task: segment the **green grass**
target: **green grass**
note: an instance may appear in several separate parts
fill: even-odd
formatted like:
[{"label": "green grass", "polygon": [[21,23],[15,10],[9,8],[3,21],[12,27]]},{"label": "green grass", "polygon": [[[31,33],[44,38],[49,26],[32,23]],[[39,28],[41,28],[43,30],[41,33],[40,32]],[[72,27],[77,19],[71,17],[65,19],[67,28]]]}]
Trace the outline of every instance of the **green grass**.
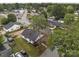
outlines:
[{"label": "green grass", "polygon": [[0,45],[3,44],[4,39],[3,35],[0,35]]},{"label": "green grass", "polygon": [[[22,50],[22,49],[25,50],[30,56],[34,57],[40,55],[39,49],[35,47],[34,46],[26,42],[26,41],[23,39],[22,38],[17,38],[15,40],[16,45],[15,45],[16,47],[13,47],[13,49],[14,51],[17,51],[17,50],[19,51]],[[18,47],[18,48],[17,48]]]},{"label": "green grass", "polygon": [[51,33],[48,38],[48,42],[46,43],[48,43],[48,47],[51,47],[52,45],[52,38]]},{"label": "green grass", "polygon": [[18,48],[16,44],[15,46],[15,42],[11,42],[13,43],[10,45],[12,49],[12,52],[15,53],[19,51],[20,51],[19,46]]}]

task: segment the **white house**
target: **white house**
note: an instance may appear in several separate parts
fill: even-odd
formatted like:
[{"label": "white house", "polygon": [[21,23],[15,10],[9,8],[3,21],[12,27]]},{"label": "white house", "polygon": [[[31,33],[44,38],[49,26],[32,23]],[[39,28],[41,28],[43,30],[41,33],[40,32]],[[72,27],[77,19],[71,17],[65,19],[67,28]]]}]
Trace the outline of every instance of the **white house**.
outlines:
[{"label": "white house", "polygon": [[12,22],[8,23],[7,25],[5,25],[3,29],[5,30],[3,31],[10,32],[20,29],[20,25],[17,23]]}]

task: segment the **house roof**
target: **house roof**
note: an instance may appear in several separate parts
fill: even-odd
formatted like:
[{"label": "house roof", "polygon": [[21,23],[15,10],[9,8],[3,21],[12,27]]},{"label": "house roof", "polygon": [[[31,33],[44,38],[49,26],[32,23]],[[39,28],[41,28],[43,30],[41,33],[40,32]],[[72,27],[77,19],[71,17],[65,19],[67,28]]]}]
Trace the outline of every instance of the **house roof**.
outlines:
[{"label": "house roof", "polygon": [[35,41],[39,35],[40,34],[30,29],[25,29],[22,33],[22,34],[25,38],[29,38],[30,41],[34,41],[35,43]]},{"label": "house roof", "polygon": [[11,27],[16,24],[19,24],[17,23],[11,22],[4,26],[5,29],[9,29]]},{"label": "house roof", "polygon": [[3,57],[9,57],[11,53],[12,53],[11,48],[6,42],[5,44],[2,44],[4,45],[0,47],[0,56]]},{"label": "house roof", "polygon": [[62,24],[56,20],[50,19],[48,19],[48,23],[52,25],[59,26],[57,27],[62,27]]}]

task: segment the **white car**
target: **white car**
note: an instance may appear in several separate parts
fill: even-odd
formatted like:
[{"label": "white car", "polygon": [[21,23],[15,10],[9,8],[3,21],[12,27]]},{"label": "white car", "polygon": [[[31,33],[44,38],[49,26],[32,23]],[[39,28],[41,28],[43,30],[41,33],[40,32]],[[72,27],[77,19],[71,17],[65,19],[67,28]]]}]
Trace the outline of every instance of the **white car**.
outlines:
[{"label": "white car", "polygon": [[18,51],[15,55],[15,57],[23,57],[23,55],[19,52]]}]

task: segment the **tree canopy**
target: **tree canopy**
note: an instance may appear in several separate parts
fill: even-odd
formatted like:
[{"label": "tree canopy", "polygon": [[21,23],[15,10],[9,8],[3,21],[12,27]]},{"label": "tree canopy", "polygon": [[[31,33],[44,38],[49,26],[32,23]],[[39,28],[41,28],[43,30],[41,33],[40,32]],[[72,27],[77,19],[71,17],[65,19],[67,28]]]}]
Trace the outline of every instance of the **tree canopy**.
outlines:
[{"label": "tree canopy", "polygon": [[56,19],[60,19],[60,18],[64,17],[65,13],[65,9],[64,6],[60,5],[48,5],[47,10],[48,8],[47,12],[48,11],[49,16],[55,16]]},{"label": "tree canopy", "polygon": [[64,18],[64,21],[66,25],[67,25],[71,24],[74,20],[75,16],[74,14],[66,14]]},{"label": "tree canopy", "polygon": [[0,25],[5,25],[7,20],[8,19],[3,16],[0,16]]},{"label": "tree canopy", "polygon": [[74,13],[74,7],[70,5],[68,5],[67,8],[67,13]]},{"label": "tree canopy", "polygon": [[43,16],[45,15],[40,15],[36,16],[33,16],[32,21],[32,25],[35,30],[38,30],[46,28],[48,24],[47,21],[47,19]]},{"label": "tree canopy", "polygon": [[64,29],[63,30],[58,28],[54,30],[54,34],[53,32],[51,40],[53,45],[53,46],[57,46],[58,48],[58,49],[60,56],[79,56],[79,20],[77,21],[72,22],[72,25],[68,26],[70,27],[67,27]]},{"label": "tree canopy", "polygon": [[16,22],[17,20],[15,15],[13,14],[9,14],[7,19],[6,23],[12,22]]}]

